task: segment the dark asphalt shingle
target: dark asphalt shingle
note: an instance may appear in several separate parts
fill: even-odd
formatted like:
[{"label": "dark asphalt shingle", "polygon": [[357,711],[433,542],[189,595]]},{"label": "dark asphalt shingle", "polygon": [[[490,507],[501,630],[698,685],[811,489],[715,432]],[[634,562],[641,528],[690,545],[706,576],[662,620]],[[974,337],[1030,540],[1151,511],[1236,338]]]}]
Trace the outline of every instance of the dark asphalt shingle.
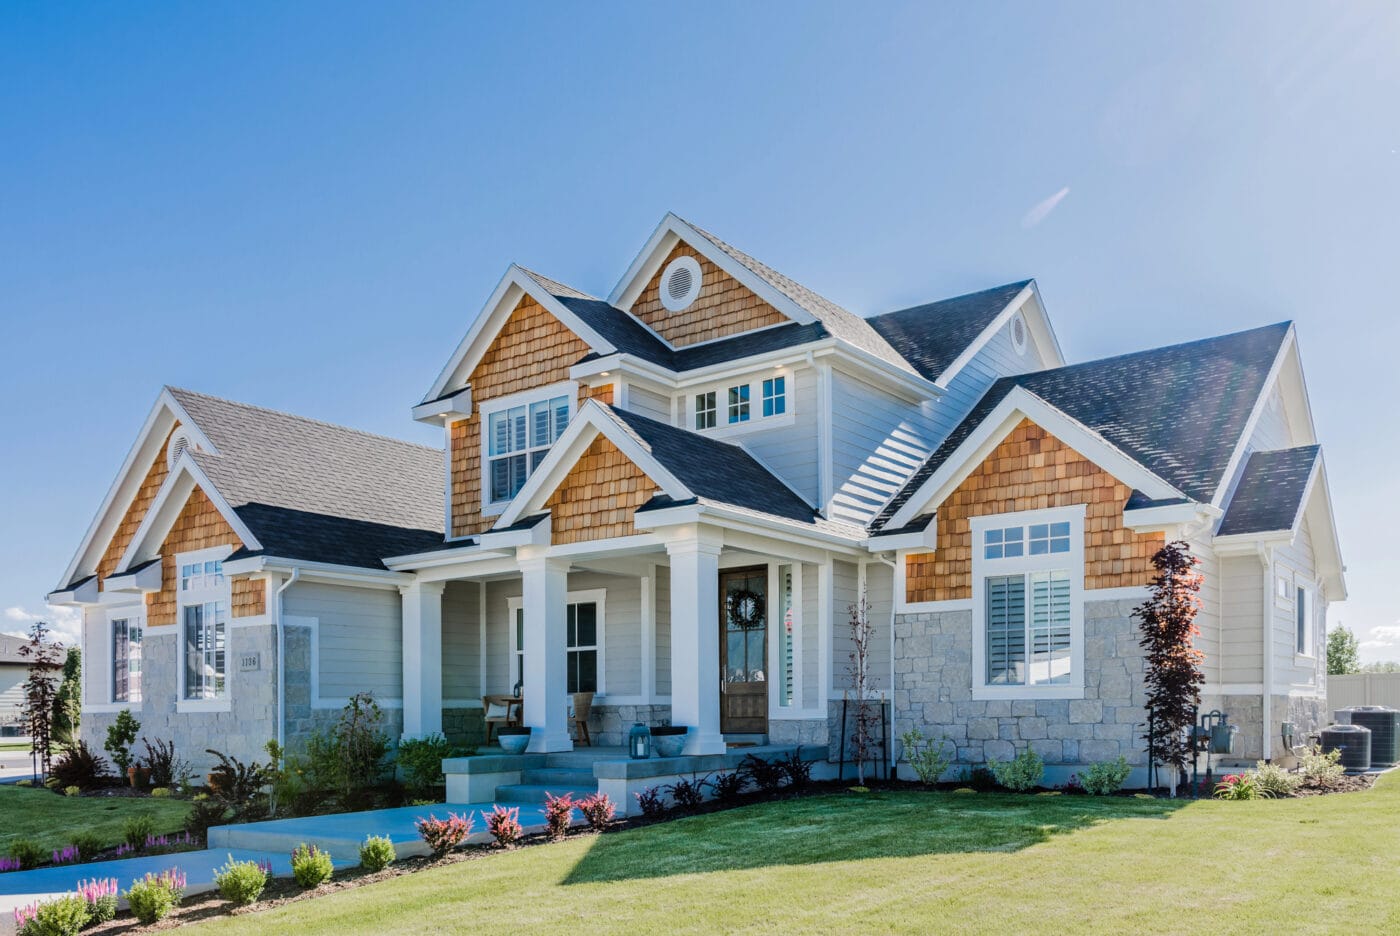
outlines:
[{"label": "dark asphalt shingle", "polygon": [[936,380],[972,343],[1031,281],[1024,280],[970,294],[925,304],[872,317],[868,322],[927,380]]},{"label": "dark asphalt shingle", "polygon": [[1320,453],[1319,445],[1309,445],[1284,450],[1260,451],[1251,454],[1220,524],[1217,536],[1291,530],[1302,504],[1302,500]]}]

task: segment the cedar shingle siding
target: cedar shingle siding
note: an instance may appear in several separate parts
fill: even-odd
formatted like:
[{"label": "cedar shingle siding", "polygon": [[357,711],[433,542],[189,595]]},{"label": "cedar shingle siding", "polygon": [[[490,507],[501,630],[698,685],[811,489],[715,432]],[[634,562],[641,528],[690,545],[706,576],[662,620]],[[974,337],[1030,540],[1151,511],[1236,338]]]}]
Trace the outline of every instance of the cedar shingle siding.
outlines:
[{"label": "cedar shingle siding", "polygon": [[259,616],[266,613],[266,582],[243,577],[231,579],[231,616],[237,618]]},{"label": "cedar shingle siding", "polygon": [[[122,555],[128,547],[155,497],[168,474],[167,451],[170,435],[168,434],[107,547],[97,567],[100,589],[105,589],[105,579],[115,572]],[[177,422],[171,430],[171,435],[178,426]]]},{"label": "cedar shingle siding", "polygon": [[658,492],[657,486],[605,436],[598,435],[546,502],[545,507],[551,512],[552,543],[561,544],[633,535],[635,510]]},{"label": "cedar shingle siding", "polygon": [[451,502],[452,536],[465,536],[477,533],[489,527],[491,522],[481,517],[481,497],[480,404],[495,398],[568,380],[570,366],[588,353],[588,345],[528,295],[521,300],[469,377],[474,415],[451,424]]},{"label": "cedar shingle siding", "polygon": [[162,566],[162,587],[159,592],[147,595],[147,626],[170,625],[176,623],[177,593],[179,581],[175,554],[224,545],[239,547],[242,543],[213,503],[199,488],[195,488],[162,544],[160,550]]},{"label": "cedar shingle siding", "polygon": [[1085,524],[1085,589],[1146,585],[1152,576],[1151,558],[1164,543],[1163,533],[1137,535],[1123,527],[1123,510],[1132,490],[1029,420],[1023,420],[937,509],[936,553],[906,556],[906,600],[913,602],[967,599],[972,596],[972,548],[969,518],[975,516],[1087,504]]},{"label": "cedar shingle siding", "polygon": [[[682,241],[671,252],[633,305],[632,312],[671,344],[680,347],[789,321],[786,317]],[[679,256],[693,256],[701,266],[703,286],[697,298],[689,307],[677,314],[666,310],[660,300],[660,280],[670,262]]]}]

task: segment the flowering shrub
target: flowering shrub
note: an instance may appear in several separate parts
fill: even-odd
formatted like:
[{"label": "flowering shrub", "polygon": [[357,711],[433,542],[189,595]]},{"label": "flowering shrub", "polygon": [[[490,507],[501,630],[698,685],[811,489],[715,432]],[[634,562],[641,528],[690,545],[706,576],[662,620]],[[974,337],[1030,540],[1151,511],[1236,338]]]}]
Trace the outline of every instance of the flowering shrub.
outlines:
[{"label": "flowering shrub", "polygon": [[1303,776],[1288,771],[1277,765],[1260,760],[1250,773],[1261,790],[1268,795],[1275,797],[1286,797],[1294,795],[1303,782]]},{"label": "flowering shrub", "polygon": [[12,871],[20,870],[21,866],[19,859],[10,857],[6,857],[0,856],[0,873]]},{"label": "flowering shrub", "polygon": [[15,909],[16,931],[21,936],[75,936],[89,923],[89,910],[87,902],[81,896],[70,895]]},{"label": "flowering shrub", "polygon": [[497,805],[487,821],[488,829],[500,847],[508,848],[514,845],[523,836],[523,830],[518,820],[519,807],[505,808]]},{"label": "flowering shrub", "polygon": [[330,879],[334,869],[332,859],[328,852],[319,849],[315,846],[302,843],[291,853],[291,861],[293,876],[299,886],[306,888],[316,887]]},{"label": "flowering shrub", "polygon": [[1226,775],[1216,786],[1214,793],[1215,798],[1227,800],[1253,800],[1267,797],[1271,795],[1261,789],[1255,776],[1249,773]]},{"label": "flowering shrub", "polygon": [[123,840],[137,850],[143,849],[146,843],[155,833],[155,822],[151,816],[145,814],[132,817],[125,822],[123,828]]},{"label": "flowering shrub", "polygon": [[1116,760],[1096,763],[1090,766],[1078,780],[1085,793],[1102,796],[1111,794],[1120,790],[1127,779],[1131,770],[1125,758],[1120,755]]},{"label": "flowering shrub", "polygon": [[189,831],[173,835],[148,835],[142,849],[149,851],[153,850],[160,851],[192,846],[198,843]]},{"label": "flowering shrub", "polygon": [[1305,785],[1322,788],[1327,788],[1335,784],[1343,778],[1346,770],[1340,763],[1341,750],[1335,750],[1324,754],[1318,748],[1314,748],[1300,757],[1300,771]]},{"label": "flowering shrub", "polygon": [[395,847],[388,836],[369,836],[365,843],[361,846],[359,854],[361,866],[371,872],[381,871],[397,858]]},{"label": "flowering shrub", "polygon": [[448,818],[440,821],[435,815],[417,821],[416,826],[419,835],[429,847],[435,857],[441,857],[464,842],[472,830],[473,822],[469,814],[464,817],[455,813],[449,813]]},{"label": "flowering shrub", "polygon": [[78,894],[88,905],[88,926],[98,926],[115,918],[119,891],[118,881],[114,878],[80,881],[77,887]]},{"label": "flowering shrub", "polygon": [[77,862],[80,857],[79,849],[73,845],[69,845],[59,849],[55,849],[52,853],[51,858],[53,865],[59,865]]},{"label": "flowering shrub", "polygon": [[658,819],[665,815],[666,809],[663,792],[660,787],[654,786],[635,794],[638,804],[643,816],[650,819]]},{"label": "flowering shrub", "polygon": [[931,786],[936,784],[951,764],[955,753],[955,748],[944,735],[935,740],[925,738],[920,728],[914,727],[902,734],[900,738],[905,760],[923,784]]},{"label": "flowering shrub", "polygon": [[186,875],[177,868],[164,871],[160,876],[148,873],[144,878],[134,881],[125,895],[132,912],[142,924],[149,925],[165,917],[182,899],[186,883]]},{"label": "flowering shrub", "polygon": [[572,812],[575,805],[570,794],[558,797],[547,794],[547,800],[545,811],[547,834],[551,841],[560,841],[566,837],[572,818]]},{"label": "flowering shrub", "polygon": [[129,844],[123,843],[118,845],[115,852],[115,857],[119,858],[134,854],[135,848]]},{"label": "flowering shrub", "polygon": [[28,870],[38,866],[48,856],[38,844],[30,840],[24,839],[12,841],[9,847],[9,857],[18,863],[18,870]]},{"label": "flowering shrub", "polygon": [[1012,791],[1023,792],[1030,790],[1039,785],[1044,771],[1044,763],[1040,756],[1031,748],[1027,747],[1012,760],[1004,762],[993,760],[989,761],[989,766],[997,782],[1002,786]]},{"label": "flowering shrub", "polygon": [[263,891],[271,872],[271,864],[265,860],[235,862],[229,854],[226,864],[216,871],[214,879],[222,897],[237,906],[247,905],[257,900]]},{"label": "flowering shrub", "polygon": [[610,797],[602,793],[596,793],[579,803],[578,807],[583,814],[591,829],[595,831],[602,831],[613,819],[617,809]]}]

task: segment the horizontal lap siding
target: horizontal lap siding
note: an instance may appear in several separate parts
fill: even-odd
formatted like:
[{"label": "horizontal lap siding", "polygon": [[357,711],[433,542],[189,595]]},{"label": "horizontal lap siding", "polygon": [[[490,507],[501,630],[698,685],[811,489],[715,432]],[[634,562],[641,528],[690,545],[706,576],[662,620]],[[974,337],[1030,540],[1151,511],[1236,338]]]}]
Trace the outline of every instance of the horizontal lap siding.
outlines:
[{"label": "horizontal lap siding", "polygon": [[[882,563],[871,563],[866,566],[868,608],[866,612],[872,631],[867,651],[868,687],[876,691],[889,691],[891,671],[891,618],[892,570]],[[838,691],[854,688],[854,665],[851,656],[855,648],[851,626],[852,608],[859,600],[858,567],[845,563],[836,563],[835,606],[833,610],[833,687]]]},{"label": "horizontal lap siding", "polygon": [[397,591],[305,582],[298,582],[288,588],[283,599],[285,613],[290,616],[316,618],[319,662],[318,695],[324,699],[345,698],[360,692],[371,692],[380,700],[402,698],[402,651],[401,598]]},{"label": "horizontal lap siding", "polygon": [[862,524],[868,523],[930,455],[934,444],[932,424],[923,407],[903,402],[849,375],[833,372],[831,428],[832,432],[833,486],[831,517]]},{"label": "horizontal lap siding", "polygon": [[[684,242],[679,242],[666,258],[632,306],[631,312],[674,346],[680,347],[790,321],[786,317]],[[661,279],[668,265],[679,256],[695,257],[702,270],[702,289],[690,306],[680,312],[670,312],[661,304],[660,293]]]},{"label": "horizontal lap siding", "polygon": [[665,396],[635,385],[630,385],[627,389],[628,410],[644,416],[667,424],[671,424],[671,400],[669,396]]},{"label": "horizontal lap siding", "polygon": [[[129,545],[168,474],[167,451],[170,435],[168,434],[106,548],[98,564],[99,588],[105,590],[104,580],[115,572],[121,557]],[[177,422],[171,431],[172,435],[179,426]]]},{"label": "horizontal lap siding", "polygon": [[1221,664],[1220,654],[1222,625],[1221,586],[1221,568],[1219,560],[1210,546],[1198,538],[1189,543],[1191,551],[1201,561],[1198,570],[1203,578],[1200,592],[1201,606],[1196,622],[1200,633],[1193,644],[1205,654],[1203,669],[1207,683],[1216,683],[1220,680]]},{"label": "horizontal lap siding", "polygon": [[1276,685],[1281,689],[1291,686],[1301,687],[1317,685],[1321,660],[1325,657],[1324,630],[1319,623],[1322,601],[1316,581],[1316,572],[1310,530],[1304,521],[1293,544],[1277,548],[1275,555],[1275,575],[1283,577],[1290,582],[1290,589],[1302,584],[1312,589],[1312,625],[1314,637],[1314,657],[1296,654],[1296,608],[1294,600],[1282,602],[1274,600],[1274,676]]},{"label": "horizontal lap siding", "polygon": [[569,575],[568,590],[572,592],[599,589],[605,590],[604,615],[604,692],[610,696],[640,694],[641,650],[641,600],[640,579],[636,578],[580,571]]},{"label": "horizontal lap siding", "polygon": [[734,437],[735,441],[757,458],[782,480],[814,505],[819,496],[818,426],[818,402],[816,372],[810,368],[798,368],[790,374],[789,404],[793,417],[792,424],[773,428],[766,428]]},{"label": "horizontal lap siding", "polygon": [[1263,678],[1262,663],[1263,593],[1266,572],[1255,556],[1224,556],[1219,561],[1222,601],[1220,651],[1220,681],[1229,684],[1259,684]]},{"label": "horizontal lap siding", "polygon": [[449,582],[444,591],[442,602],[442,690],[444,700],[473,700],[481,697],[480,596],[481,583],[471,582]]},{"label": "horizontal lap siding", "polygon": [[162,586],[160,591],[147,595],[147,626],[170,626],[176,622],[178,578],[177,571],[177,554],[218,546],[231,546],[236,548],[242,545],[240,539],[202,490],[194,488],[161,546]]},{"label": "horizontal lap siding", "polygon": [[544,504],[551,515],[552,543],[563,544],[626,536],[634,534],[634,512],[660,491],[655,484],[607,438],[599,434]]}]

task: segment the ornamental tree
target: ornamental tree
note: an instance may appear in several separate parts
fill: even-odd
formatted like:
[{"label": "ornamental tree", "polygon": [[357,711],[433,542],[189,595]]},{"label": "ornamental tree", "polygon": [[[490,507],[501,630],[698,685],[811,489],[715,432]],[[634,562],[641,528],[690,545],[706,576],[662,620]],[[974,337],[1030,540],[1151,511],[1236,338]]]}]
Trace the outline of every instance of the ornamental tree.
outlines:
[{"label": "ornamental tree", "polygon": [[1140,644],[1145,652],[1145,683],[1147,692],[1149,759],[1175,766],[1177,774],[1184,771],[1191,755],[1188,733],[1200,704],[1200,691],[1205,679],[1201,668],[1205,654],[1193,646],[1200,631],[1194,622],[1202,604],[1199,595],[1203,576],[1195,570],[1199,563],[1184,541],[1169,542],[1151,558],[1157,573],[1151,583],[1151,597],[1132,612],[1139,621],[1142,634]]},{"label": "ornamental tree", "polygon": [[54,743],[64,748],[70,748],[78,742],[82,701],[81,696],[81,650],[77,647],[69,647],[65,656],[62,669],[62,680],[56,692],[52,726],[52,736]]},{"label": "ornamental tree", "polygon": [[30,629],[30,641],[18,651],[28,661],[27,679],[23,686],[24,698],[23,716],[26,729],[31,739],[31,758],[36,772],[42,780],[48,776],[51,758],[50,752],[56,691],[54,675],[62,658],[62,645],[50,639],[50,629],[45,621],[36,621]]},{"label": "ornamental tree", "polygon": [[1327,675],[1345,675],[1360,672],[1359,639],[1346,627],[1340,625],[1326,635]]}]

